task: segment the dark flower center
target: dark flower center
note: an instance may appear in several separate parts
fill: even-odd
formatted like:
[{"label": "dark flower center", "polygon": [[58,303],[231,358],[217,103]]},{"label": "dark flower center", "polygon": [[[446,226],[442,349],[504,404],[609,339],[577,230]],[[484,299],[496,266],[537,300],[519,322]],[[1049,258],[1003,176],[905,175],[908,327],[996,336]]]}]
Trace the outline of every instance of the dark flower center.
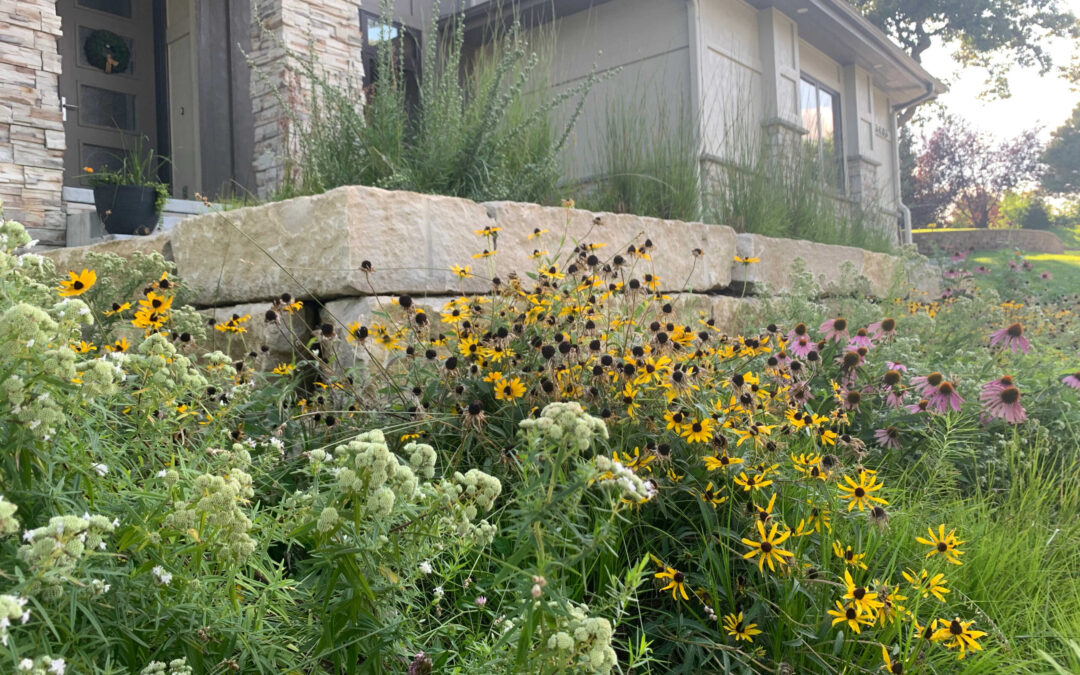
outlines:
[{"label": "dark flower center", "polygon": [[1020,393],[1017,387],[1010,386],[1002,390],[999,395],[1002,403],[1009,405],[1017,403],[1020,397]]},{"label": "dark flower center", "polygon": [[794,328],[794,333],[800,336],[805,335],[807,331],[807,326],[803,323],[798,323]]},{"label": "dark flower center", "polygon": [[842,318],[838,318],[834,320],[833,325],[834,330],[839,331],[844,331],[846,328],[846,319]]},{"label": "dark flower center", "polygon": [[846,370],[854,367],[858,364],[860,357],[859,353],[854,351],[850,351],[845,353],[843,359],[843,366]]},{"label": "dark flower center", "polygon": [[695,422],[692,426],[692,431],[695,433],[700,433],[702,430],[702,424],[699,422]]},{"label": "dark flower center", "polygon": [[964,632],[962,626],[958,620],[955,619],[950,623],[949,630],[952,635],[960,635]]},{"label": "dark flower center", "polygon": [[682,584],[685,580],[685,576],[680,572],[676,571],[672,577],[673,581],[678,584]]},{"label": "dark flower center", "polygon": [[886,428],[886,435],[889,439],[894,440],[898,438],[899,434],[898,429],[891,426]]},{"label": "dark flower center", "polygon": [[848,404],[853,406],[859,404],[861,400],[861,394],[855,391],[847,392],[846,399]]},{"label": "dark flower center", "polygon": [[952,394],[954,390],[953,385],[948,382],[942,382],[938,387],[938,391],[940,395],[948,396]]},{"label": "dark flower center", "polygon": [[767,554],[771,552],[772,548],[772,544],[766,541],[761,543],[761,549],[763,553]]},{"label": "dark flower center", "polygon": [[1023,329],[1020,323],[1012,323],[1006,330],[1006,332],[1009,337],[1016,338],[1021,337],[1023,333]]},{"label": "dark flower center", "polygon": [[944,379],[943,375],[939,372],[933,372],[928,375],[926,379],[928,384],[935,387],[942,383]]},{"label": "dark flower center", "polygon": [[901,379],[901,375],[898,371],[894,370],[890,370],[885,373],[882,379],[883,383],[888,386],[893,386],[899,383]]},{"label": "dark flower center", "polygon": [[890,332],[894,330],[896,323],[893,318],[886,318],[881,322],[881,326],[884,331]]},{"label": "dark flower center", "polygon": [[939,542],[937,545],[937,550],[942,553],[946,552],[948,549],[948,545],[944,542]]},{"label": "dark flower center", "polygon": [[84,285],[81,281],[77,280],[72,283],[72,288],[76,290],[80,290],[83,289]]},{"label": "dark flower center", "polygon": [[852,607],[848,607],[845,612],[846,619],[850,621],[854,621],[856,619],[857,615],[856,609]]},{"label": "dark flower center", "polygon": [[857,600],[861,600],[865,597],[866,593],[866,588],[858,587],[853,590],[852,596]]},{"label": "dark flower center", "polygon": [[861,487],[856,487],[853,493],[856,498],[863,498],[866,494],[865,490]]}]

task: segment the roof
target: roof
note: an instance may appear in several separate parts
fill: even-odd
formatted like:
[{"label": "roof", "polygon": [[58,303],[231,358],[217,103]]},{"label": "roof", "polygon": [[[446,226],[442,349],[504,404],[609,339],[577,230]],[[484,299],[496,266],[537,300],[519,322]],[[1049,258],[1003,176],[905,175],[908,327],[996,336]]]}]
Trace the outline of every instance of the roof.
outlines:
[{"label": "roof", "polygon": [[[855,9],[845,0],[743,0],[755,8],[775,7],[798,23],[800,37],[831,58],[843,64],[854,63],[872,74],[876,83],[891,94],[897,107],[918,99],[930,98],[945,92],[948,88]],[[516,16],[526,25],[533,25],[588,9],[613,0],[454,0],[443,13],[445,17],[457,10],[464,19],[467,34],[473,38],[491,24],[492,18]]]}]

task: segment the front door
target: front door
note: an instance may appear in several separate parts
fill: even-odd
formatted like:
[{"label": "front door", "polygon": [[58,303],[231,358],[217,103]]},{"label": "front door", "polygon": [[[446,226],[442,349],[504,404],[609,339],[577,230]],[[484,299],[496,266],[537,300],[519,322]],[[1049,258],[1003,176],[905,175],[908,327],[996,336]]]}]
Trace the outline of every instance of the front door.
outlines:
[{"label": "front door", "polygon": [[98,171],[118,168],[127,149],[132,149],[141,137],[143,151],[157,148],[157,108],[155,90],[155,65],[153,3],[149,0],[59,0],[56,7],[62,22],[60,92],[62,99],[67,150],[65,156],[65,185],[85,186],[85,181],[79,180],[85,166]]}]

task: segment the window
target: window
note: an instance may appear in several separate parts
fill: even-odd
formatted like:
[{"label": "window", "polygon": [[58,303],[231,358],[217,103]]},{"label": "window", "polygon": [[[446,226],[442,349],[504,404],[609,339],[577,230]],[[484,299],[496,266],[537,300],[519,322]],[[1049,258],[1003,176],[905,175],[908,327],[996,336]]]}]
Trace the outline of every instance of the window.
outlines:
[{"label": "window", "polygon": [[403,79],[407,106],[411,109],[418,100],[419,96],[418,82],[421,58],[419,42],[420,33],[395,22],[387,22],[378,16],[361,10],[360,18],[363,41],[362,55],[364,68],[364,76],[363,83],[366,90],[375,85],[380,78],[379,67],[379,52],[388,41],[395,70],[400,68]]},{"label": "window", "polygon": [[803,76],[800,83],[800,96],[802,125],[809,131],[804,140],[805,149],[817,167],[822,182],[834,188],[841,193],[846,192],[843,147],[841,130],[840,95],[811,78]]}]

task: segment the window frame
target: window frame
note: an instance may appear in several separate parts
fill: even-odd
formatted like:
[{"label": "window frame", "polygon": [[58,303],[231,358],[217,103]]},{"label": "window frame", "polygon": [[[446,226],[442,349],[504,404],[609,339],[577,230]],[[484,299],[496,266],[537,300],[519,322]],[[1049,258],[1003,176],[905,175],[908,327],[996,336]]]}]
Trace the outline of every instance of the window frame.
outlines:
[{"label": "window frame", "polygon": [[[816,132],[817,156],[819,171],[819,179],[822,184],[830,187],[842,195],[847,195],[847,181],[846,162],[844,152],[843,117],[842,108],[842,94],[813,76],[805,72],[800,72],[800,119],[804,111],[802,107],[803,101],[801,87],[803,83],[815,88],[815,97],[817,129],[808,131]],[[821,119],[821,102],[823,94],[829,96],[832,104],[834,155],[837,168],[836,175],[827,179],[825,174],[826,168]]]},{"label": "window frame", "polygon": [[422,42],[423,36],[422,31],[415,30],[398,21],[387,22],[378,14],[359,9],[359,24],[362,40],[361,56],[364,66],[363,85],[366,90],[373,84],[371,65],[376,63],[378,59],[379,42],[373,43],[369,42],[369,32],[374,24],[385,24],[396,31],[396,35],[389,37],[391,42],[409,37],[414,47],[414,53],[404,55],[404,71],[412,75],[414,79],[418,80],[420,76],[423,46]]}]

